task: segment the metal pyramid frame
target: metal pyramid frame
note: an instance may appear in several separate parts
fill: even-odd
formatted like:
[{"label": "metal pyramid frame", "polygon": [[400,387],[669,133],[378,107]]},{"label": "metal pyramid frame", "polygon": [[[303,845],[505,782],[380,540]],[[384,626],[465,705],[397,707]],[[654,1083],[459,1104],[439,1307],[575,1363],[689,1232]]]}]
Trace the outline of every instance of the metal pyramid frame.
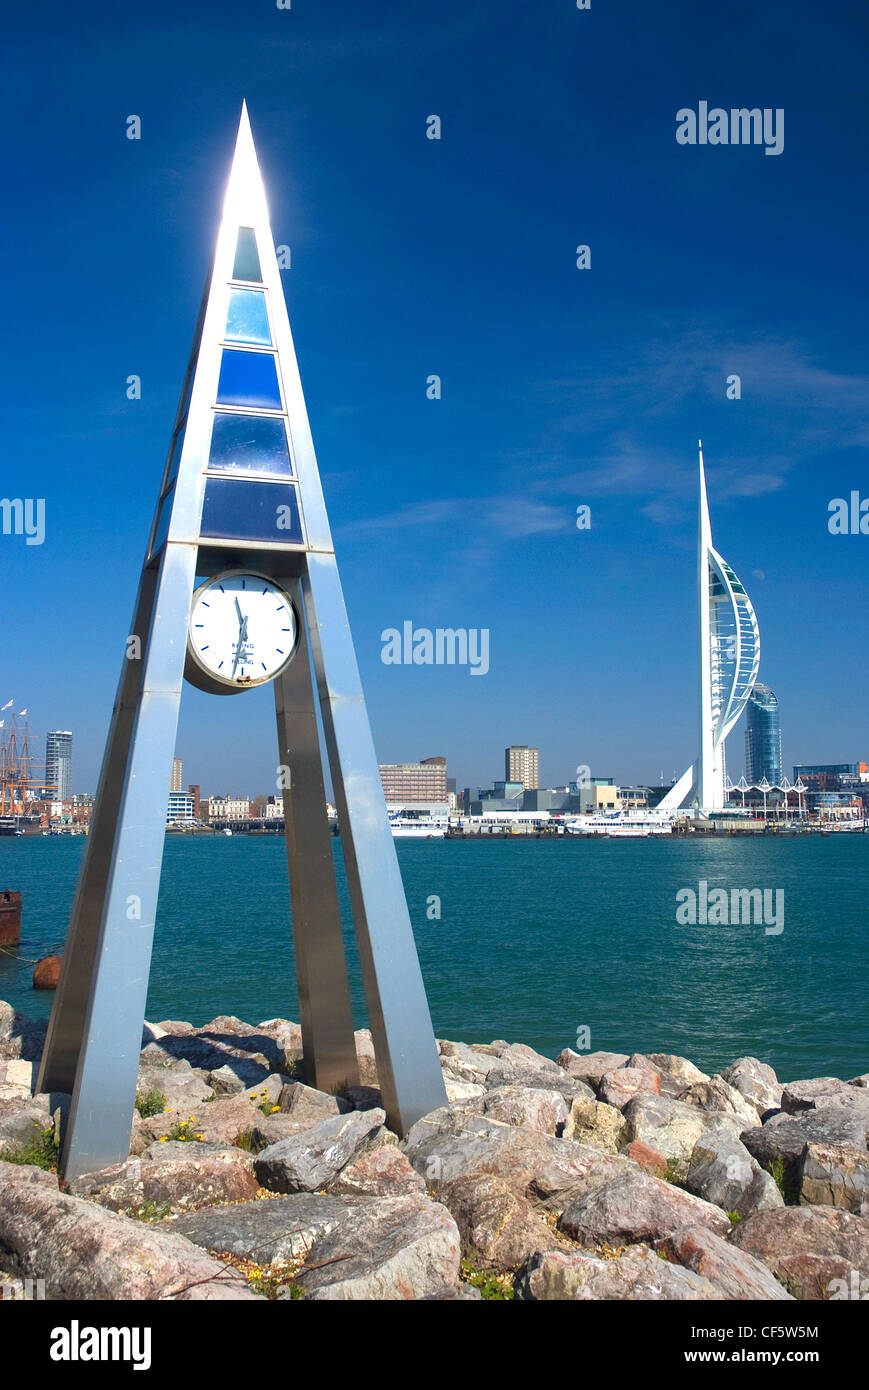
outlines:
[{"label": "metal pyramid frame", "polygon": [[[315,698],[319,704],[338,814],[348,887],[384,1106],[390,1125],[403,1134],[417,1118],[447,1102],[437,1049],[385,804],[339,576],[248,114],[244,105],[217,240],[134,610],[131,643],[123,665],[37,1089],[72,1093],[60,1164],[67,1180],[122,1160],[128,1156],[162,861],[168,795],[187,652],[191,608],[196,582],[234,569],[263,576],[292,598],[299,637],[294,657],[274,679],[280,764],[291,768],[283,794],[293,927],[306,1080],[329,1091],[358,1081],[352,1014],[325,796]],[[212,457],[215,419],[283,421],[288,447],[285,471],[218,471]],[[230,333],[228,309],[253,291],[263,296],[268,340]],[[224,373],[235,378],[274,374],[276,395],[264,404],[224,388]]]}]

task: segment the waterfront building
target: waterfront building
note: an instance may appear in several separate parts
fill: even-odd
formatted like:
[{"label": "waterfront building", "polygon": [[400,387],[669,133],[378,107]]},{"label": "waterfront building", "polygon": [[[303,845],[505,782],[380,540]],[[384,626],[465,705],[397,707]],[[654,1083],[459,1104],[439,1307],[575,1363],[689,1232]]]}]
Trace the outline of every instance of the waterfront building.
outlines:
[{"label": "waterfront building", "polygon": [[51,731],[46,734],[45,779],[45,787],[53,801],[65,802],[70,800],[72,795],[71,782],[72,744],[73,736],[71,731]]},{"label": "waterfront building", "polygon": [[427,803],[448,804],[447,774],[447,759],[439,756],[425,759],[418,763],[408,763],[380,765],[379,769],[386,805],[402,806],[411,803]]},{"label": "waterfront building", "polygon": [[748,784],[759,784],[765,778],[773,787],[782,783],[782,753],[780,721],[777,698],[769,686],[756,682],[746,708],[745,751],[745,777]]},{"label": "waterfront building", "polygon": [[224,796],[211,796],[208,801],[208,817],[210,821],[225,819],[243,820],[250,818],[250,802],[248,798]]},{"label": "waterfront building", "polygon": [[505,781],[509,783],[520,783],[528,790],[540,789],[539,760],[539,749],[527,746],[510,746],[505,751]]},{"label": "waterfront building", "polygon": [[548,811],[555,814],[571,811],[571,793],[569,785],[561,788],[533,789],[524,790],[522,807],[523,811]]},{"label": "waterfront building", "polygon": [[171,781],[170,788],[171,792],[181,793],[183,791],[182,760],[179,758],[174,758],[172,764]]},{"label": "waterfront building", "polygon": [[699,716],[700,739],[697,758],[658,805],[666,812],[689,806],[705,813],[725,808],[725,742],[745,708],[756,682],[760,659],[759,629],[753,606],[737,575],[712,544],[702,445],[699,450],[698,598]]},{"label": "waterfront building", "polygon": [[197,820],[200,818],[200,784],[188,785],[187,792],[192,797],[194,816]]},{"label": "waterfront building", "polygon": [[187,793],[177,790],[171,790],[169,794],[166,821],[167,825],[180,826],[193,826],[196,822],[193,810],[193,798]]}]

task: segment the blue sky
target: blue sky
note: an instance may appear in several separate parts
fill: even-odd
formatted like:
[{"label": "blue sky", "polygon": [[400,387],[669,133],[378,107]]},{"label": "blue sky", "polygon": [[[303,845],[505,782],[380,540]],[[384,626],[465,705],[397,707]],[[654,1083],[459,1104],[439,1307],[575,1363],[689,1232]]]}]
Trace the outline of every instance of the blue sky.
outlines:
[{"label": "blue sky", "polygon": [[[827,534],[827,501],[856,489],[868,495],[865,295],[867,15],[859,3],[723,5],[602,0],[579,12],[572,1],[448,0],[436,5],[294,0],[292,9],[224,0],[204,8],[157,3],[16,14],[6,21],[6,210],[3,222],[7,343],[2,495],[46,498],[46,543],[0,535],[3,588],[0,700],[28,706],[33,730],[73,729],[76,789],[94,789],[142,557],[212,245],[242,98],[247,98],[278,242],[293,248],[284,284],[379,759],[392,762],[445,753],[460,785],[492,782],[509,742],[538,744],[544,783],[565,781],[580,763],[629,781],[679,773],[694,756],[696,439],[704,438],[714,541],[752,593],[762,633],[761,677],[780,699],[786,764],[867,757],[866,538]],[[207,791],[271,791],[275,761],[271,692],[222,701],[186,690],[178,739],[186,776]],[[408,620],[416,625],[489,628],[492,669],[479,679],[460,668],[383,666],[380,632]],[[699,103],[784,108],[784,151],[676,144],[676,111]],[[728,742],[728,769],[743,767],[742,727]],[[142,376],[142,401],[125,399],[128,374]],[[741,375],[742,400],[724,398],[728,374]],[[442,376],[442,400],[426,400],[428,374]],[[142,140],[125,139],[127,115],[141,116]],[[592,507],[590,531],[575,529],[577,504]],[[591,245],[591,270],[576,270],[577,244]],[[444,123],[440,142],[424,136],[430,113]]]}]

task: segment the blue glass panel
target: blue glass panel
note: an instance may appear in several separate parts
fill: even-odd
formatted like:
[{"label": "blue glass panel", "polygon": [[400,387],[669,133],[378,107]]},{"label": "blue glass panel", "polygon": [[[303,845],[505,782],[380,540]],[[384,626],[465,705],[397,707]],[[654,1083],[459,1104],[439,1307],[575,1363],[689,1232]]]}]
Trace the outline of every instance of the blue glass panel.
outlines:
[{"label": "blue glass panel", "polygon": [[231,342],[246,343],[265,346],[272,344],[265,302],[265,295],[263,291],[234,289],[230,291],[225,340]]},{"label": "blue glass panel", "polygon": [[283,418],[227,414],[218,412],[214,419],[208,467],[210,471],[257,472],[288,476],[292,473],[286,428]]},{"label": "blue glass panel", "polygon": [[201,531],[202,537],[251,540],[284,544],[302,542],[302,529],[296,488],[292,485],[228,478],[208,477],[206,484]]},{"label": "blue glass panel", "polygon": [[260,408],[282,409],[274,356],[270,354],[248,352],[227,348],[222,354],[217,399],[217,404],[245,406],[255,409]]},{"label": "blue glass panel", "polygon": [[239,227],[232,278],[260,283],[262,279],[254,229],[246,227]]},{"label": "blue glass panel", "polygon": [[151,550],[151,555],[155,555],[164,542],[168,533],[174,498],[174,487],[164,498],[160,506],[154,540]]},{"label": "blue glass panel", "polygon": [[174,482],[177,477],[181,454],[182,452],[186,428],[186,419],[174,438],[164,489]]}]

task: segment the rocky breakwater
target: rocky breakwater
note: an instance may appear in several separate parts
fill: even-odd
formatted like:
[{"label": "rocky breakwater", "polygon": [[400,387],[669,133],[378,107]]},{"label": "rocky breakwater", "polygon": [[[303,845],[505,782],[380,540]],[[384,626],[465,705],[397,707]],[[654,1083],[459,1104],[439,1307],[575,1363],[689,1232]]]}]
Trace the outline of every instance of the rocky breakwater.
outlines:
[{"label": "rocky breakwater", "polygon": [[770,1066],[746,1057],[710,1077],[686,1059],[665,1054],[562,1053],[555,1062],[518,1043],[439,1043],[448,1104],[421,1119],[401,1142],[385,1125],[369,1033],[356,1034],[362,1085],[332,1097],[301,1081],[301,1037],[297,1025],[277,1018],[254,1026],[223,1016],[200,1028],[175,1020],[145,1027],[129,1158],[61,1188],[54,1168],[68,1097],[30,1094],[44,1029],[0,1003],[0,1275],[10,1279],[43,1278],[49,1298],[109,1299],[742,1300],[838,1299],[869,1296],[869,1077],[779,1082]]}]

